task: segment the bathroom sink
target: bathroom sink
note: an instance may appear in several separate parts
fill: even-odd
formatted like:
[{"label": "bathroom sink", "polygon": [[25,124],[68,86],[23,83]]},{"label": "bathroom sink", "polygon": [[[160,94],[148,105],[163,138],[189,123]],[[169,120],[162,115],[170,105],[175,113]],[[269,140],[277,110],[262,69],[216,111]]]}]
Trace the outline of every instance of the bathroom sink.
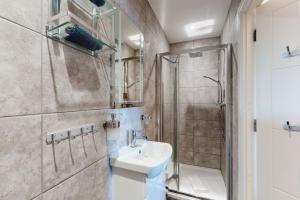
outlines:
[{"label": "bathroom sink", "polygon": [[150,141],[142,140],[137,140],[137,146],[133,147],[127,146],[120,149],[118,155],[110,157],[110,163],[112,167],[120,168],[144,174],[149,178],[155,177],[159,175],[163,171],[164,171],[170,160],[172,155],[172,148],[170,144]]}]

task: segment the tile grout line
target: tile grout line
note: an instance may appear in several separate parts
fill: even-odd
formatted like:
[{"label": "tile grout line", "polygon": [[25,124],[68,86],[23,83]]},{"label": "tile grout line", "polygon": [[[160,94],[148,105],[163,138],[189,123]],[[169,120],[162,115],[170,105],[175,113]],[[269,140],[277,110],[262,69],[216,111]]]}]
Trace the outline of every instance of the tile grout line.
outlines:
[{"label": "tile grout line", "polygon": [[44,139],[43,134],[44,125],[43,122],[43,115],[41,115],[41,194],[43,194],[44,186],[44,175],[43,160],[44,157],[43,152],[43,137]]},{"label": "tile grout line", "polygon": [[44,35],[38,31],[35,30],[31,28],[25,26],[21,24],[7,18],[2,16],[0,16],[0,20],[1,19],[5,21],[9,22],[13,24],[21,27],[31,31],[37,34],[42,35]]},{"label": "tile grout line", "polygon": [[[44,145],[43,144],[43,138],[44,121],[44,117],[42,113],[41,115],[41,199],[43,199],[44,181],[44,175],[43,158],[44,160],[43,149]],[[43,68],[44,70],[43,61],[43,36],[41,36],[41,53],[40,51],[41,57],[41,78],[41,106],[40,111],[43,112],[43,77]],[[43,0],[41,3],[41,10],[42,16],[41,29],[42,31],[43,17]]]},{"label": "tile grout line", "polygon": [[34,113],[24,114],[8,115],[0,116],[0,120],[2,118],[22,117],[30,116],[43,115],[61,114],[73,113],[82,112],[99,111],[113,110],[117,110],[121,109],[122,110],[131,109],[144,108],[142,107],[137,107],[119,108],[114,108],[108,107],[110,108],[105,107],[107,108],[100,108],[90,109],[76,110],[64,111],[48,112]]},{"label": "tile grout line", "polygon": [[[96,109],[82,110],[66,111],[49,112],[42,113],[44,112],[38,113],[22,114],[13,115],[9,115],[1,116],[0,118],[4,118],[21,117],[32,116],[41,115],[45,115],[62,114],[73,113],[82,112],[99,111],[111,110],[115,110],[112,108],[99,108],[101,109]],[[136,107],[131,107],[134,108],[138,108]],[[122,109],[124,108],[119,108]],[[124,109],[126,109],[125,107]]]},{"label": "tile grout line", "polygon": [[58,186],[64,183],[70,179],[74,177],[82,172],[96,164],[106,158],[107,158],[107,155],[104,155],[104,156],[100,158],[88,165],[78,171],[66,178],[62,180],[55,184],[51,187],[46,190],[44,190],[43,189],[42,194],[44,194]]},{"label": "tile grout line", "polygon": [[36,196],[30,199],[33,200],[38,197],[42,197],[43,195],[44,194],[48,192],[58,186],[62,184],[72,178],[91,167],[101,161],[107,157],[107,155],[104,155],[104,156],[100,158],[88,165],[78,171],[66,178],[60,181],[51,187],[46,190],[42,190],[41,193]]}]

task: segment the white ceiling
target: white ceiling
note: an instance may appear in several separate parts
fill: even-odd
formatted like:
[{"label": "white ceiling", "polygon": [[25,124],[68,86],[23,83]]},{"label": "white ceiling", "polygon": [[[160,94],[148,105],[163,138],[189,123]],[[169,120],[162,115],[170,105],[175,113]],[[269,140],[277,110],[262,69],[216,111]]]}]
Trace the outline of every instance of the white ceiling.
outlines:
[{"label": "white ceiling", "polygon": [[[230,6],[231,0],[148,0],[166,34],[167,37],[170,43],[173,43],[186,41],[204,38],[220,36],[223,28],[224,23],[226,19],[228,11]],[[188,36],[185,30],[185,25],[196,22],[208,20],[212,20],[211,19],[215,20],[215,24],[213,27],[213,32],[208,34],[199,36],[189,37]]]}]

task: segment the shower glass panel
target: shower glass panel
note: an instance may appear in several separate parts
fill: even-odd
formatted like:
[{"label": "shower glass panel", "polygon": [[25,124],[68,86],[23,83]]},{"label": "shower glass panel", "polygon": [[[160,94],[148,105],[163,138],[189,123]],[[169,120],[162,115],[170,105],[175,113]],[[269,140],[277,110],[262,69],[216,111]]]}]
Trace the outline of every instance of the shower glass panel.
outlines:
[{"label": "shower glass panel", "polygon": [[167,176],[168,180],[174,180],[177,190],[179,186],[178,173],[179,175],[179,166],[177,148],[173,148],[177,146],[177,115],[178,111],[177,100],[177,96],[178,90],[177,92],[178,75],[177,71],[178,67],[178,60],[179,56],[171,57],[167,56],[165,57],[161,57],[161,88],[161,93],[160,95],[162,104],[161,105],[161,118],[166,122],[162,124],[161,129],[162,134],[160,140],[164,142],[168,143],[172,145],[173,149],[173,155],[171,163],[168,167],[167,172]]},{"label": "shower glass panel", "polygon": [[181,50],[177,52],[160,54],[160,112],[160,140],[171,144],[173,148],[173,159],[167,170],[168,184],[168,189],[170,193],[192,197],[219,200],[223,200],[230,199],[231,173],[231,160],[230,156],[231,150],[231,105],[230,101],[231,91],[231,82],[230,78],[231,70],[229,61],[230,49],[230,45],[221,45],[217,46],[210,46],[193,49]]}]

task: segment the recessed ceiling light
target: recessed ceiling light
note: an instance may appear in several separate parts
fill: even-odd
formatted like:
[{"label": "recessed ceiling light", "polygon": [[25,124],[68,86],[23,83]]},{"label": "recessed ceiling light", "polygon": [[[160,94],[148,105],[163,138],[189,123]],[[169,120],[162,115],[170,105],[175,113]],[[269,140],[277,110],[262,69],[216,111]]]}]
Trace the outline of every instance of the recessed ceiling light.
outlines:
[{"label": "recessed ceiling light", "polygon": [[185,26],[185,30],[188,36],[188,37],[192,37],[197,36],[208,34],[212,32],[213,32],[213,25],[215,24],[215,20],[213,19],[208,19],[210,20],[206,20],[192,23],[188,24]]}]

